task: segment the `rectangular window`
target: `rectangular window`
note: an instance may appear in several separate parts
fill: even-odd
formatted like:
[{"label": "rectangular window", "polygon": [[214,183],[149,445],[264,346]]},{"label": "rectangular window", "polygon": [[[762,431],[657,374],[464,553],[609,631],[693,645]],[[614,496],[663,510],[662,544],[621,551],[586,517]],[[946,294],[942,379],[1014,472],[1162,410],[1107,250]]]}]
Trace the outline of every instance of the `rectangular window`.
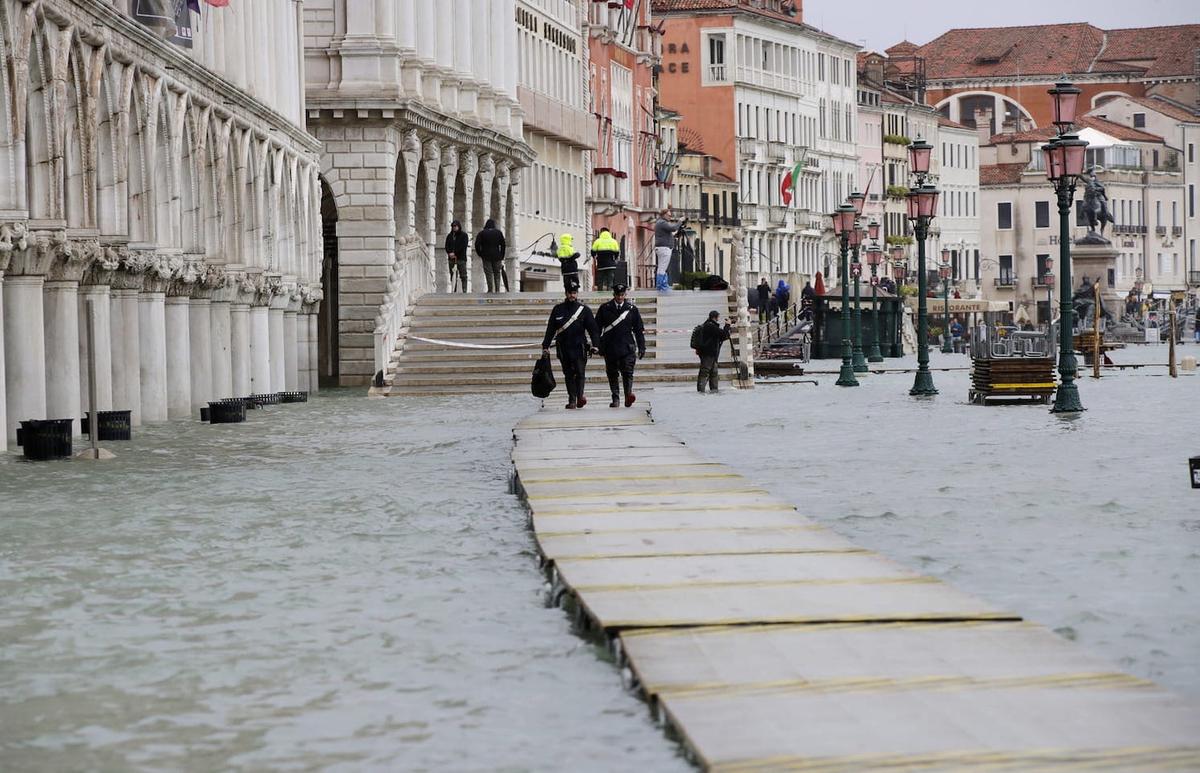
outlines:
[{"label": "rectangular window", "polygon": [[1001,202],[997,204],[997,228],[1000,230],[1012,230],[1012,204],[1009,202]]},{"label": "rectangular window", "polygon": [[1050,254],[1038,254],[1036,257],[1036,269],[1039,282],[1041,285],[1046,274],[1050,272]]},{"label": "rectangular window", "polygon": [[1144,128],[1146,125],[1146,113],[1133,113],[1133,126],[1136,128]]},{"label": "rectangular window", "polygon": [[1039,201],[1035,203],[1035,228],[1050,228],[1050,207],[1048,201]]},{"label": "rectangular window", "polygon": [[1195,147],[1194,143],[1188,143],[1188,163],[1194,163],[1195,159],[1194,151]]},{"label": "rectangular window", "polygon": [[1189,184],[1188,189],[1188,210],[1189,212],[1188,217],[1193,218],[1196,216],[1195,207],[1195,184]]},{"label": "rectangular window", "polygon": [[1013,272],[1013,255],[999,255],[999,280],[1001,285],[1013,285],[1015,278]]},{"label": "rectangular window", "polygon": [[713,82],[723,82],[727,80],[725,53],[725,35],[714,34],[709,36],[708,54],[709,58],[708,79]]}]

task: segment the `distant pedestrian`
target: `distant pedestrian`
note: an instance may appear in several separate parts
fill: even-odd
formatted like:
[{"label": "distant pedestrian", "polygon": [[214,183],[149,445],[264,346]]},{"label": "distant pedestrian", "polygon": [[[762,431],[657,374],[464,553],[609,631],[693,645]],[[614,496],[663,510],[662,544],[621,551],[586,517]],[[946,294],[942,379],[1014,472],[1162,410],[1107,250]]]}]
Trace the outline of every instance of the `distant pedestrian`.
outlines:
[{"label": "distant pedestrian", "polygon": [[449,288],[453,291],[457,284],[461,282],[461,292],[467,292],[467,276],[466,269],[469,238],[462,229],[460,221],[453,219],[449,233],[446,237],[444,246],[447,256],[449,275]]},{"label": "distant pedestrian", "polygon": [[559,236],[556,257],[559,261],[565,289],[572,282],[580,285],[578,266],[580,254],[573,246],[573,236],[567,232]]},{"label": "distant pedestrian", "polygon": [[578,300],[579,285],[577,281],[569,281],[565,289],[566,299],[552,308],[542,343],[543,356],[548,356],[551,343],[555,345],[557,356],[561,365],[568,395],[567,409],[582,408],[588,403],[584,394],[586,365],[589,354],[596,352],[600,337],[595,318],[589,308]]},{"label": "distant pedestrian", "polygon": [[476,253],[482,260],[487,289],[487,293],[500,293],[502,286],[502,270],[506,249],[506,243],[503,233],[497,228],[493,219],[487,219],[483,229],[476,237],[474,247]]},{"label": "distant pedestrian", "polygon": [[790,286],[784,280],[780,279],[775,290],[775,294],[777,305],[781,313],[786,313],[790,302]]},{"label": "distant pedestrian", "polygon": [[764,276],[757,287],[757,307],[760,324],[765,322],[769,319],[771,290],[768,279]]},{"label": "distant pedestrian", "polygon": [[610,407],[620,407],[619,378],[624,390],[624,407],[631,407],[637,398],[633,390],[633,378],[636,361],[644,357],[646,349],[643,321],[636,305],[626,299],[626,285],[618,284],[613,287],[613,299],[600,306],[595,320],[600,332],[599,350],[604,357],[611,395]]},{"label": "distant pedestrian", "polygon": [[600,228],[600,234],[592,244],[592,259],[596,261],[596,290],[611,290],[616,281],[617,273],[617,262],[621,256],[621,243],[614,239],[612,233],[606,228]]},{"label": "distant pedestrian", "polygon": [[697,391],[704,393],[706,384],[712,392],[718,392],[719,382],[718,361],[722,346],[731,336],[731,326],[727,321],[723,326],[719,324],[720,314],[718,310],[709,311],[708,319],[693,332],[693,347],[700,360],[700,366],[697,381]]},{"label": "distant pedestrian", "polygon": [[659,292],[669,292],[668,273],[677,234],[687,223],[686,218],[676,222],[670,218],[672,210],[668,207],[660,215],[654,226],[654,239],[656,263],[656,287]]}]

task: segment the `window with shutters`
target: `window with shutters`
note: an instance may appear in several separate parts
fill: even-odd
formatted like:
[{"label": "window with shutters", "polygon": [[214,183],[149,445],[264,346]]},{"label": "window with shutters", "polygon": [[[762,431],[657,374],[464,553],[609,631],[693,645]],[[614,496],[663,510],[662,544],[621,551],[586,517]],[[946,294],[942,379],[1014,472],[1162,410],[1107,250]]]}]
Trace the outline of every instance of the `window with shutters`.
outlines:
[{"label": "window with shutters", "polygon": [[1012,206],[1011,202],[999,202],[997,205],[997,228],[1000,230],[1012,230]]}]

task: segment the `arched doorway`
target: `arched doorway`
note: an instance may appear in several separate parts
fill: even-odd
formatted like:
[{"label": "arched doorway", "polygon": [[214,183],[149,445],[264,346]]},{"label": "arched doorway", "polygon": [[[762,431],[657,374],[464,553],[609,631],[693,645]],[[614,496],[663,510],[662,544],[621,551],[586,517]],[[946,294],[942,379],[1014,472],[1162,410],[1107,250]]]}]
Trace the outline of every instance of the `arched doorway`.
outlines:
[{"label": "arched doorway", "polygon": [[337,208],[333,193],[327,181],[322,175],[319,179],[321,190],[321,218],[323,245],[322,279],[323,299],[319,307],[318,322],[318,383],[320,387],[338,386],[340,379],[338,313],[339,284],[338,269]]}]

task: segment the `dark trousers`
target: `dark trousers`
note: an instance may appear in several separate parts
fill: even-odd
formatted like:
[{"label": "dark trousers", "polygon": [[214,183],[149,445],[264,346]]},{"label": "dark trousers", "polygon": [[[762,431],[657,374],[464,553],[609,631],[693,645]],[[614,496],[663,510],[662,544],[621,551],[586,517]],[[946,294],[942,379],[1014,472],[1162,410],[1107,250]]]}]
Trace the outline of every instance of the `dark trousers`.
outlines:
[{"label": "dark trousers", "polygon": [[704,393],[706,384],[712,392],[718,391],[719,381],[718,367],[717,364],[719,356],[718,354],[709,355],[705,354],[700,356],[700,367],[697,380],[697,388],[699,392]]},{"label": "dark trousers", "polygon": [[587,358],[585,354],[570,354],[563,352],[559,352],[559,358],[569,399],[572,403],[577,402],[578,398],[584,395],[585,373]]},{"label": "dark trousers", "polygon": [[596,273],[597,277],[597,290],[611,290],[615,282],[616,270],[615,266],[610,268],[598,268]]},{"label": "dark trousers", "polygon": [[578,282],[578,271],[572,271],[562,273],[564,288],[565,289],[569,286],[571,282]]},{"label": "dark trousers", "polygon": [[612,397],[614,401],[618,399],[620,395],[618,380],[619,376],[626,397],[632,393],[633,376],[636,362],[636,355],[632,353],[624,356],[605,356],[606,372]]},{"label": "dark trousers", "polygon": [[466,257],[453,257],[448,260],[449,281],[448,290],[453,292],[455,285],[456,278],[463,292],[467,292]]}]

